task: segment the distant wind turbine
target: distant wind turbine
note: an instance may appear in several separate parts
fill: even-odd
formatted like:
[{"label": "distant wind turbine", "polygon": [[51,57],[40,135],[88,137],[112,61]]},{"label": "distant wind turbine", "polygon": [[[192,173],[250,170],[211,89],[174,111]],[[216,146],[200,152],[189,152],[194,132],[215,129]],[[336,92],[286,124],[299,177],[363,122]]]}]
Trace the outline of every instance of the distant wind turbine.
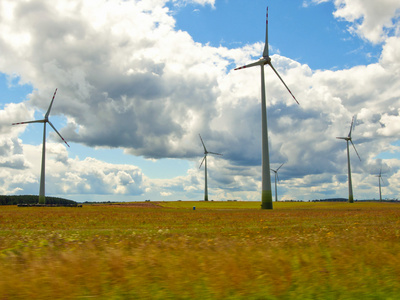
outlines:
[{"label": "distant wind turbine", "polygon": [[379,189],[380,202],[381,201],[382,201],[381,186],[381,180],[383,184],[383,178],[381,172],[381,168],[379,174],[380,175],[375,176],[378,177]]},{"label": "distant wind turbine", "polygon": [[204,150],[204,157],[199,167],[200,169],[204,161],[205,169],[205,188],[204,201],[208,201],[208,194],[207,177],[207,156],[208,154],[221,155],[222,157],[222,154],[211,152],[207,151],[206,147],[202,139],[200,133],[199,136],[202,143]]},{"label": "distant wind turbine", "polygon": [[350,203],[354,203],[353,196],[352,182],[351,175],[350,155],[349,153],[349,140],[351,144],[352,144],[357,155],[361,162],[361,159],[357,151],[353,142],[352,141],[351,135],[353,127],[354,122],[355,118],[355,116],[353,116],[351,124],[349,133],[347,137],[337,137],[337,139],[341,139],[346,140],[347,145],[347,149],[348,169],[348,178],[349,194],[349,198],[348,202]]},{"label": "distant wind turbine", "polygon": [[277,193],[277,181],[279,181],[278,170],[282,167],[284,163],[283,163],[275,170],[271,168],[271,172],[272,170],[275,174],[275,202],[279,201],[278,200]]},{"label": "distant wind turbine", "polygon": [[61,135],[49,120],[48,118],[50,113],[57,90],[57,88],[55,91],[49,107],[44,117],[44,119],[40,120],[29,121],[17,123],[12,123],[12,125],[16,125],[32,123],[44,123],[43,137],[42,152],[41,172],[40,183],[39,200],[39,204],[45,204],[45,153],[46,145],[45,147],[46,139],[46,123],[50,123],[49,124],[65,143],[69,148],[68,144]]},{"label": "distant wind turbine", "polygon": [[298,105],[299,103],[288,87],[273,66],[271,62],[271,58],[269,57],[268,42],[268,8],[267,6],[266,23],[266,31],[265,44],[262,57],[258,61],[235,69],[238,70],[255,66],[261,66],[261,96],[262,126],[262,193],[261,198],[262,202],[261,207],[263,209],[273,209],[272,198],[269,157],[268,140],[267,117],[266,108],[265,82],[264,75],[264,66],[269,65],[278,77],[289,92]]}]

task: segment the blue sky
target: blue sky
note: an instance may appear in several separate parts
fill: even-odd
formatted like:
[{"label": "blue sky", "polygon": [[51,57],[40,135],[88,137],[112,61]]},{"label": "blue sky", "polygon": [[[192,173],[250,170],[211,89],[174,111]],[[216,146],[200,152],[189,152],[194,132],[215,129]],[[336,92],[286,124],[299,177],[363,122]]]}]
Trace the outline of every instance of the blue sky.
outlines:
[{"label": "blue sky", "polygon": [[224,153],[223,157],[209,159],[209,193],[214,200],[236,199],[258,201],[260,186],[260,151],[259,70],[236,72],[233,68],[260,57],[264,42],[266,5],[269,7],[269,45],[273,63],[300,102],[297,108],[270,71],[266,70],[271,167],[285,163],[280,172],[279,195],[284,200],[347,197],[347,179],[345,147],[334,138],[347,134],[353,114],[358,116],[353,138],[362,161],[352,153],[354,198],[376,198],[375,174],[382,168],[389,180],[384,188],[388,198],[398,198],[397,179],[399,160],[397,126],[399,120],[400,80],[396,69],[400,5],[387,0],[381,3],[379,12],[373,0],[360,3],[356,0],[326,1],[246,1],[222,0],[164,1],[100,1],[96,7],[78,0],[71,1],[57,0],[54,5],[44,0],[16,4],[8,0],[1,3],[3,16],[0,26],[4,33],[0,41],[3,56],[0,60],[0,107],[3,118],[1,125],[2,140],[0,147],[3,189],[0,194],[36,194],[38,189],[42,126],[38,124],[9,128],[10,123],[42,117],[48,106],[55,88],[59,89],[49,118],[72,147],[66,149],[51,129],[48,137],[47,194],[80,201],[109,200],[198,200],[203,198],[204,170],[198,168],[203,155],[198,133],[202,134],[209,151]]},{"label": "blue sky", "polygon": [[269,35],[270,46],[275,54],[278,50],[281,55],[286,56],[308,65],[313,69],[327,69],[348,68],[356,65],[373,63],[378,61],[382,45],[375,45],[349,33],[346,29],[349,23],[345,21],[339,21],[333,17],[334,5],[331,1],[317,5],[313,4],[306,6],[300,1],[236,1],[216,1],[216,9],[209,6],[202,8],[189,5],[177,10],[175,16],[178,28],[189,32],[195,41],[205,44],[210,43],[213,47],[223,46],[229,48],[233,48],[262,41],[265,34],[265,22],[266,4],[269,8],[269,20],[271,28]]}]

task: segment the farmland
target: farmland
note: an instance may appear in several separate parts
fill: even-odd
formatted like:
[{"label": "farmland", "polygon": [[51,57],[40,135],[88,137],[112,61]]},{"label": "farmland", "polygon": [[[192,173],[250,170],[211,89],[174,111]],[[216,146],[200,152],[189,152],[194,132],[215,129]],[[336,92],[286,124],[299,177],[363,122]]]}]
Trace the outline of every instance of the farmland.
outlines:
[{"label": "farmland", "polygon": [[400,204],[389,203],[274,203],[274,210],[261,210],[258,202],[182,202],[154,202],[105,205],[85,205],[81,208],[46,208],[6,206],[0,207],[0,299],[255,299],[397,299],[400,292]]}]

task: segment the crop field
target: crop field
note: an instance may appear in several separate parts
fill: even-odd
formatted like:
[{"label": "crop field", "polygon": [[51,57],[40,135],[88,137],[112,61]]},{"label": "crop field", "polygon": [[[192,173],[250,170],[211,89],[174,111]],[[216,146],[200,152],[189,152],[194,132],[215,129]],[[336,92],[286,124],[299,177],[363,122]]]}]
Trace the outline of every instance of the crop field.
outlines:
[{"label": "crop field", "polygon": [[182,202],[150,202],[101,205],[85,205],[81,208],[0,206],[0,299],[292,299],[400,299],[400,203],[274,203],[274,210],[261,210],[258,202]]}]

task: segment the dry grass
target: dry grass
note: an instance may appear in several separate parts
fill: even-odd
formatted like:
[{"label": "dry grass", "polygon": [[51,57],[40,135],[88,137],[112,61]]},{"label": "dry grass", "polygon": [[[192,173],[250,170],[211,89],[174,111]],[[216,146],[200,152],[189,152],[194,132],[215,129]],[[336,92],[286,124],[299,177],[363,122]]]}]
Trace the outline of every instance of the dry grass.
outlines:
[{"label": "dry grass", "polygon": [[397,299],[400,291],[400,205],[387,203],[274,203],[274,211],[261,211],[257,202],[185,202],[181,201],[141,205],[102,205],[79,208],[19,208],[12,206],[0,207],[0,299],[262,299]]}]

